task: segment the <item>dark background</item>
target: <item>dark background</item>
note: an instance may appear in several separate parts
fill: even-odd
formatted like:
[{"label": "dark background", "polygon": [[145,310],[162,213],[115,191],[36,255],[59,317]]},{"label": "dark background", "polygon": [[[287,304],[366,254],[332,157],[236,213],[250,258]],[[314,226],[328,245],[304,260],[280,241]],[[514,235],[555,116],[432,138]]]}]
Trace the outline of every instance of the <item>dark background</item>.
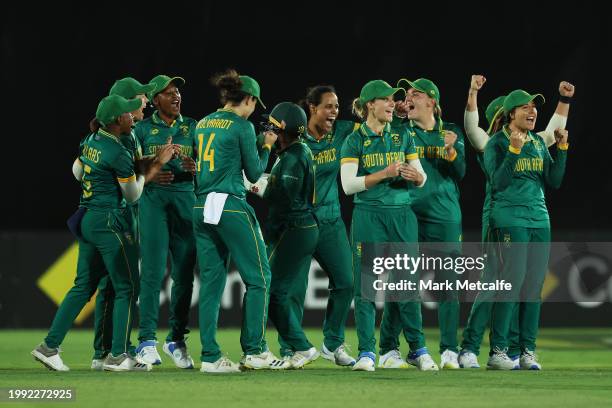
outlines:
[{"label": "dark background", "polygon": [[[263,99],[269,109],[282,100],[296,100],[304,96],[307,87],[321,83],[336,85],[342,108],[341,118],[350,119],[349,104],[367,80],[382,78],[393,84],[400,78],[428,77],[440,87],[444,119],[461,125],[471,73],[485,74],[488,81],[479,96],[481,126],[484,122],[483,109],[492,98],[516,88],[545,94],[548,102],[540,109],[536,129],[543,129],[557,104],[559,80],[568,80],[577,86],[568,124],[571,147],[565,182],[560,191],[547,192],[553,231],[582,230],[588,239],[609,240],[610,221],[608,199],[612,192],[609,167],[609,66],[610,40],[608,14],[584,1],[565,9],[560,3],[503,3],[499,9],[465,3],[453,5],[433,4],[431,9],[418,9],[405,2],[400,6],[388,2],[342,5],[310,3],[304,6],[286,2],[273,7],[258,2],[246,7],[239,3],[215,1],[202,5],[170,3],[156,6],[150,3],[137,7],[96,3],[98,7],[12,5],[1,14],[1,63],[4,169],[0,231],[65,229],[65,221],[77,205],[80,189],[69,170],[97,105],[116,79],[130,75],[144,83],[158,73],[183,76],[187,82],[183,90],[182,114],[199,119],[218,107],[217,95],[208,80],[212,74],[231,66],[259,80]],[[461,186],[465,230],[479,230],[484,181],[471,149],[467,148],[469,170]]]}]

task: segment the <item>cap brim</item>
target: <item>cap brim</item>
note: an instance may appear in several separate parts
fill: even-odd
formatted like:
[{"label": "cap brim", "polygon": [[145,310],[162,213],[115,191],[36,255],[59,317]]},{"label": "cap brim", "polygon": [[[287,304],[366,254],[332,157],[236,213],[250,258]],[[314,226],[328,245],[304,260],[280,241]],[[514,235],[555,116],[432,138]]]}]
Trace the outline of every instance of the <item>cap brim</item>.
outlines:
[{"label": "cap brim", "polygon": [[157,84],[151,83],[143,85],[142,86],[139,90],[138,94],[143,94],[147,95],[154,91],[155,91],[156,85]]},{"label": "cap brim", "polygon": [[267,109],[265,105],[259,97],[256,97],[257,101],[260,103],[263,108],[263,109]]},{"label": "cap brim", "polygon": [[[403,78],[398,81],[397,86],[400,87],[406,91],[406,93],[409,88],[413,88],[420,92],[422,92],[428,94],[427,91],[417,85],[413,82],[407,79]],[[405,87],[403,87],[399,84],[402,84],[405,83],[409,86]]]},{"label": "cap brim", "polygon": [[495,113],[491,119],[489,123],[489,126],[486,132],[490,137],[492,130],[492,129],[495,122],[499,116],[503,114],[504,110],[503,107],[500,107]]},{"label": "cap brim", "polygon": [[124,113],[133,112],[141,107],[143,102],[140,98],[134,98],[136,99],[131,99],[127,101],[126,108],[127,109]]},{"label": "cap brim", "polygon": [[539,105],[543,105],[545,103],[545,99],[543,95],[541,94],[534,94],[536,95],[532,95],[531,99],[529,100],[530,102],[533,101],[534,103],[535,104],[539,106]]}]

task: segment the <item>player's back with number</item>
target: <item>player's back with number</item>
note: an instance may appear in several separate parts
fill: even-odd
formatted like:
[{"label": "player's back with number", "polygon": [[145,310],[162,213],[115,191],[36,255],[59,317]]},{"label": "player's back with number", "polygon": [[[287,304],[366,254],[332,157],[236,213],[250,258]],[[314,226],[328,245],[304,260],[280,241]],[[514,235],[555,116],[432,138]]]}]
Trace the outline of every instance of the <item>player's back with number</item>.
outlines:
[{"label": "player's back with number", "polygon": [[128,152],[116,137],[101,129],[87,136],[81,143],[79,160],[83,163],[82,192],[80,205],[92,209],[113,209],[125,207],[125,203],[117,182],[133,175],[133,162]]},{"label": "player's back with number", "polygon": [[260,161],[255,146],[255,132],[252,124],[229,110],[220,109],[202,119],[198,124],[196,129],[195,146],[197,157],[196,166],[197,172],[196,179],[197,183],[196,195],[206,194],[213,191],[218,192],[228,193],[238,197],[245,197],[242,169],[248,174]]}]

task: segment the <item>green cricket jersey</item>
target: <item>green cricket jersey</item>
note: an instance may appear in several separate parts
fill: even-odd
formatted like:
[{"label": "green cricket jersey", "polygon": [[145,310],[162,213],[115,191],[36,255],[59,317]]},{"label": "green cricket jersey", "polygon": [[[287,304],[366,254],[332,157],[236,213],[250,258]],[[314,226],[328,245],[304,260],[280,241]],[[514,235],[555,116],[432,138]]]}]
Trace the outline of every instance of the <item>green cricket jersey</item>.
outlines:
[{"label": "green cricket jersey", "polygon": [[359,128],[359,124],[351,121],[337,120],[334,124],[332,131],[318,140],[308,136],[304,138],[304,142],[311,149],[316,167],[317,204],[315,208],[315,213],[319,221],[332,220],[341,216],[337,180],[340,167],[340,154],[344,141],[348,135]]},{"label": "green cricket jersey", "polygon": [[120,138],[121,143],[124,145],[131,155],[134,160],[138,160],[142,158],[143,154],[141,145],[133,130],[128,134],[122,134]]},{"label": "green cricket jersey", "polygon": [[[170,125],[163,121],[156,111],[151,116],[137,123],[134,130],[137,139],[142,147],[144,156],[155,155],[160,148],[165,145],[168,137],[172,136],[172,143],[180,145],[182,154],[189,157],[195,157],[193,151],[196,122],[194,119],[179,115],[179,117]],[[172,183],[168,185],[163,185],[152,182],[147,184],[145,188],[156,188],[171,191],[193,191],[194,187],[193,182],[193,177],[191,173],[183,170],[180,157],[168,162],[162,169],[164,171],[172,171],[174,175],[174,179]]]},{"label": "green cricket jersey", "polygon": [[[352,162],[358,163],[358,176],[365,176],[383,170],[390,164],[398,161],[403,162],[418,158],[413,139],[405,127],[392,130],[389,124],[385,126],[382,135],[378,135],[364,123],[346,138],[341,151],[341,163]],[[414,184],[399,177],[389,178],[374,186],[369,189],[355,194],[354,201],[356,206],[364,205],[382,207],[394,207],[410,205],[411,201],[411,192],[409,186]]]},{"label": "green cricket jersey", "polygon": [[255,181],[260,178],[266,168],[270,152],[269,148],[265,146],[258,152],[254,127],[252,123],[229,110],[220,109],[199,121],[195,132],[194,145],[197,159],[196,194],[199,200],[201,196],[211,192],[228,193],[244,200],[246,193],[243,177],[243,169],[249,181]]},{"label": "green cricket jersey", "polygon": [[307,145],[301,141],[292,144],[279,154],[279,159],[271,170],[264,196],[269,205],[268,220],[270,225],[275,226],[303,218],[312,214],[317,198],[315,175],[316,169],[311,151]]},{"label": "green cricket jersey", "polygon": [[483,207],[482,220],[483,225],[488,225],[490,215],[491,207],[491,186],[486,172],[484,160],[484,152],[476,152],[476,159],[482,170],[485,175],[485,194]]},{"label": "green cricket jersey", "polygon": [[78,159],[82,162],[84,173],[81,181],[82,189],[80,205],[89,209],[100,209],[104,210],[124,208],[126,204],[119,186],[119,182],[128,182],[136,178],[134,171],[134,162],[131,155],[118,138],[102,129],[86,137],[81,143],[81,153]]},{"label": "green cricket jersey", "polygon": [[544,189],[546,185],[556,189],[560,186],[564,176],[567,154],[567,150],[557,148],[556,160],[553,160],[541,136],[531,132],[528,133],[528,140],[519,152],[510,146],[510,131],[505,127],[491,137],[485,149],[484,158],[486,171],[491,184],[491,196],[492,202],[490,220],[490,225],[494,228],[507,227],[550,228],[549,217],[545,201]]},{"label": "green cricket jersey", "polygon": [[[414,142],[420,162],[427,176],[427,181],[422,188],[413,187],[411,191],[412,197],[412,208],[420,221],[435,223],[461,223],[461,211],[459,201],[459,190],[458,183],[464,176],[466,170],[464,136],[462,131],[457,125],[438,119],[432,130],[424,130],[412,121],[401,121],[394,117],[392,129],[402,126],[407,127],[408,131]],[[444,130],[452,131],[458,136],[455,145],[456,155],[450,159],[447,155],[444,148]]]}]

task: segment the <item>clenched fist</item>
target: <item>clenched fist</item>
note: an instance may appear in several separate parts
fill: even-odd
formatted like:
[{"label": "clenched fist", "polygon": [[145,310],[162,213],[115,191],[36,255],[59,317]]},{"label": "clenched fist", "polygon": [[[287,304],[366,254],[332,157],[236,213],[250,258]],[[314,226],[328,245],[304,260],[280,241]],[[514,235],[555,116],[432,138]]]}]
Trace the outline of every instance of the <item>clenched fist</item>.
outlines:
[{"label": "clenched fist", "polygon": [[559,87],[559,92],[561,96],[569,97],[573,97],[575,89],[574,85],[570,83],[565,81],[561,81]]},{"label": "clenched fist", "polygon": [[481,75],[472,75],[471,80],[470,89],[474,91],[476,91],[480,90],[486,81],[485,77]]},{"label": "clenched fist", "polygon": [[554,135],[556,140],[557,145],[564,145],[568,143],[568,131],[565,129],[557,129],[554,131]]},{"label": "clenched fist", "polygon": [[512,147],[519,150],[522,149],[527,137],[527,134],[522,132],[517,131],[513,131],[510,137],[510,142]]}]

